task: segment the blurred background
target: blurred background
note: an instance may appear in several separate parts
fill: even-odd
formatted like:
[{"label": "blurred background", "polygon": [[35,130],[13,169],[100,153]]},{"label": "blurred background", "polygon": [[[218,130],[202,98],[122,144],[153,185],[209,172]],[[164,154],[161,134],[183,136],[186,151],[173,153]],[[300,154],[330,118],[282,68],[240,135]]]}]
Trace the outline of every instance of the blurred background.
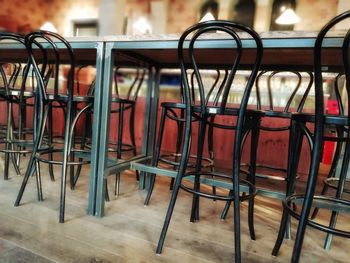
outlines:
[{"label": "blurred background", "polygon": [[[26,33],[36,29],[42,28],[57,32],[65,36],[87,36],[125,34],[144,34],[151,33],[155,34],[182,33],[186,28],[202,19],[210,19],[215,18],[233,20],[252,27],[259,32],[274,30],[318,31],[328,21],[337,14],[350,9],[350,0],[190,0],[63,0],[0,0],[1,7],[0,12],[0,30],[15,32]],[[350,24],[339,26],[344,28]]]}]

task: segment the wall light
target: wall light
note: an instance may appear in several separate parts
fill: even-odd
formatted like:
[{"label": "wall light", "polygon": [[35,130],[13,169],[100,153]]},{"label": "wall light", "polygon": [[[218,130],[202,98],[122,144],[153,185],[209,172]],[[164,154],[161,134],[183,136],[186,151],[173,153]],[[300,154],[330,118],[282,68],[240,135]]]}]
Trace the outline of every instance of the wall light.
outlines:
[{"label": "wall light", "polygon": [[295,24],[299,22],[300,22],[300,17],[295,13],[293,9],[289,8],[287,9],[285,9],[281,15],[275,20],[276,23],[282,25],[290,25]]}]

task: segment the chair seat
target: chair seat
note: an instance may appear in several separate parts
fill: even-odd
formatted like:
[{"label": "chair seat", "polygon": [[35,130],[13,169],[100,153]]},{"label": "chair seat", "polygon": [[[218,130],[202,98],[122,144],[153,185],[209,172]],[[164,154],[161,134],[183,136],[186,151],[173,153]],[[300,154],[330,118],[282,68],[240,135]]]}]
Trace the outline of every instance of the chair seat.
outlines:
[{"label": "chair seat", "polygon": [[118,97],[112,97],[111,100],[111,102],[114,102],[126,104],[134,104],[136,103],[135,100],[125,99]]},{"label": "chair seat", "polygon": [[[334,125],[349,126],[349,122],[348,117],[344,116],[334,115],[327,114],[329,115],[324,115],[324,124],[327,125]],[[311,123],[315,122],[315,115],[310,113],[293,113],[292,115],[292,119],[296,121],[303,122],[311,122]]]},{"label": "chair seat", "polygon": [[[47,100],[54,101],[62,102],[66,102],[69,100],[68,95],[64,95],[60,94],[57,95],[53,94],[47,94]],[[94,96],[88,95],[74,95],[73,98],[73,102],[87,102],[85,103],[93,102]]]},{"label": "chair seat", "polygon": [[6,90],[5,88],[1,87],[0,90],[0,96],[6,99],[6,98],[13,97],[17,97],[22,96],[22,98],[29,98],[34,96],[35,94],[35,92],[30,90],[21,91],[20,89],[9,88]]}]

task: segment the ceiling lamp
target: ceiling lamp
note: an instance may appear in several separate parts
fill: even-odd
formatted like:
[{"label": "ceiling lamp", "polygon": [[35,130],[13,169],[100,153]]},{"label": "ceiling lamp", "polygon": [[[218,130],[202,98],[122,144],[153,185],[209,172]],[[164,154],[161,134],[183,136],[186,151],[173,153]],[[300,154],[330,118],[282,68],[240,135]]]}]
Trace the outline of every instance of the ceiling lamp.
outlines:
[{"label": "ceiling lamp", "polygon": [[152,27],[150,23],[146,17],[140,17],[133,23],[132,28],[134,36],[135,35],[147,34],[151,34],[152,32]]},{"label": "ceiling lamp", "polygon": [[290,25],[298,23],[300,21],[300,17],[295,13],[293,9],[289,8],[288,8],[283,11],[283,13],[274,21],[278,24],[283,25]]},{"label": "ceiling lamp", "polygon": [[40,28],[42,30],[44,30],[52,32],[57,33],[57,30],[54,25],[50,22],[47,22],[43,24]]},{"label": "ceiling lamp", "polygon": [[203,22],[213,20],[215,20],[215,18],[211,12],[207,12],[201,19],[199,22]]}]

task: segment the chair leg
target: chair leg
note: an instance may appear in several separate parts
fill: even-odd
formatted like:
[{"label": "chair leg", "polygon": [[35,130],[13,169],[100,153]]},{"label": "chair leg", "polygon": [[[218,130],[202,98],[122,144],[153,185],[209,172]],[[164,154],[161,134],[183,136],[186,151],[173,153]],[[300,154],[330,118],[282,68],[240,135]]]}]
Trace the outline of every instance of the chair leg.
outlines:
[{"label": "chair leg", "polygon": [[[157,166],[160,155],[160,151],[162,140],[163,137],[167,111],[165,107],[162,107],[162,113],[160,121],[159,129],[158,134],[157,141],[155,149],[151,163],[152,166]],[[154,174],[148,174],[150,180],[148,181],[150,182],[149,187],[146,198],[145,199],[144,204],[146,207],[149,203],[154,187],[156,175]]]},{"label": "chair leg", "polygon": [[[208,147],[209,157],[214,163],[214,145],[213,141],[214,133],[214,127],[211,125],[209,125],[208,128]],[[215,119],[215,116],[211,116],[213,117],[210,117],[209,123],[214,123]],[[216,195],[216,186],[212,186],[212,191],[213,195]],[[214,166],[211,166],[211,172],[215,173],[214,172]],[[213,199],[213,201],[216,201],[216,199]]]},{"label": "chair leg", "polygon": [[66,183],[68,167],[68,163],[69,153],[71,149],[73,141],[74,127],[73,123],[74,123],[73,119],[74,113],[72,107],[73,107],[72,103],[67,103],[66,118],[65,129],[64,138],[63,159],[62,163],[61,180],[60,202],[59,221],[59,223],[64,223],[65,213],[65,207],[66,187]]},{"label": "chair leg", "polygon": [[[87,142],[88,130],[91,126],[91,118],[90,120],[91,113],[88,109],[85,113],[85,126],[82,132],[82,137],[80,145],[80,149],[83,150],[84,150]],[[74,176],[73,186],[73,190],[74,189],[79,178],[81,173],[82,167],[81,163],[77,166],[77,170]],[[79,158],[79,162],[83,162],[83,158]]]},{"label": "chair leg", "polygon": [[[336,170],[339,162],[340,156],[342,149],[343,143],[341,142],[337,142],[337,143],[330,170],[329,171],[327,178],[331,178],[335,176]],[[315,219],[319,210],[318,207],[315,207],[312,213],[311,218],[311,219]],[[328,187],[326,184],[324,184],[321,193],[321,195],[325,195],[327,193]],[[343,137],[344,133],[343,130],[339,129],[337,129],[337,136],[339,137]]]},{"label": "chair leg", "polygon": [[275,256],[277,256],[278,253],[283,241],[285,233],[287,229],[287,225],[289,218],[288,213],[286,209],[283,209],[281,221],[279,230],[276,242],[275,243],[274,247],[272,251],[272,255]]},{"label": "chair leg", "polygon": [[120,188],[120,176],[121,178],[119,171],[115,176],[115,181],[114,194],[117,196],[119,196]]},{"label": "chair leg", "polygon": [[35,171],[36,167],[35,168],[36,155],[41,144],[43,137],[45,129],[45,125],[47,118],[48,110],[44,110],[44,106],[41,101],[36,98],[35,102],[35,108],[34,112],[36,113],[36,116],[34,120],[34,143],[32,152],[29,161],[27,165],[27,169],[25,174],[18,194],[14,205],[18,207],[23,196],[24,191],[27,184],[30,176],[32,176]]},{"label": "chair leg", "polygon": [[[200,191],[200,173],[202,165],[203,150],[204,146],[206,127],[206,116],[201,116],[201,119],[198,124],[199,125],[198,130],[198,134],[197,153],[196,165],[195,170],[194,189],[192,189],[196,192]],[[195,194],[193,196],[191,213],[190,222],[194,222],[199,220],[199,196]]]},{"label": "chair leg", "polygon": [[[71,143],[71,149],[67,150],[69,151],[69,162],[72,163],[75,161],[75,150],[74,152],[75,146],[75,140],[76,142],[75,133],[75,127],[73,127],[73,132],[71,138],[70,137]],[[68,165],[69,169],[70,187],[71,190],[75,190],[74,189],[75,183],[74,185],[75,177],[75,165]],[[77,103],[73,102],[72,105],[72,118],[73,120],[76,116],[77,112]]]},{"label": "chair leg", "polygon": [[[302,143],[302,139],[303,137],[300,130],[299,126],[293,121],[291,126],[290,135],[288,157],[287,181],[286,188],[286,196],[290,196],[294,192],[295,184],[295,175],[297,171],[298,161],[300,154]],[[286,208],[283,208],[283,211],[279,230],[277,238],[274,247],[272,251],[272,255],[277,256],[278,253],[283,241],[284,237],[290,238],[290,216],[289,216]]]},{"label": "chair leg", "polygon": [[[134,104],[131,109],[130,114],[129,127],[129,131],[131,144],[133,148],[133,155],[136,156],[137,154],[136,144],[135,135],[135,110],[136,104]],[[135,171],[136,175],[136,180],[139,181],[140,179],[139,171],[137,170]]]},{"label": "chair leg", "polygon": [[[175,205],[177,197],[180,188],[182,177],[182,176],[185,172],[186,165],[187,165],[190,148],[191,126],[191,117],[187,115],[186,119],[186,123],[184,141],[181,159],[180,164],[177,175],[175,179],[174,189],[173,189],[166,215],[165,219],[158,244],[157,246],[156,253],[159,254],[163,251],[162,250],[167,232],[170,222]],[[164,114],[164,110],[163,108],[163,112]],[[163,118],[163,113],[162,116]]]},{"label": "chair leg", "polygon": [[[235,173],[234,171],[233,180],[234,201],[233,207],[234,205],[234,216],[233,214],[234,220],[234,241],[235,263],[240,263],[241,261],[241,248],[240,227],[240,203],[239,198],[240,194],[239,189],[239,167],[237,167]],[[233,163],[237,164],[237,161]]]},{"label": "chair leg", "polygon": [[19,206],[22,198],[23,196],[24,191],[29,179],[33,174],[35,170],[34,164],[35,160],[35,156],[36,155],[32,154],[28,163],[27,169],[25,175],[24,175],[22,183],[18,194],[15,202],[14,206]]},{"label": "chair leg", "polygon": [[165,239],[172,215],[175,205],[180,186],[181,180],[181,176],[179,173],[178,176],[176,178],[174,186],[168,208],[167,212],[163,226],[159,241],[157,247],[156,252],[157,254],[161,254]]},{"label": "chair leg", "polygon": [[9,168],[10,154],[9,152],[11,145],[10,141],[12,136],[12,105],[11,103],[7,101],[7,125],[5,149],[6,149],[5,153],[4,164],[4,180],[8,180],[9,176]]},{"label": "chair leg", "polygon": [[[252,185],[255,185],[256,163],[257,151],[258,147],[259,135],[259,126],[260,120],[253,120],[253,126],[251,132],[251,146],[250,155],[249,180]],[[249,198],[248,211],[248,221],[250,236],[252,240],[256,239],[255,235],[254,224],[254,198],[253,191],[255,190],[250,187],[249,189],[249,193],[251,196],[251,198]]]},{"label": "chair leg", "polygon": [[[53,110],[51,102],[48,106],[48,144],[51,147],[53,144]],[[55,181],[53,166],[53,164],[51,163],[49,163],[49,174],[51,181]],[[49,160],[53,160],[53,154],[50,150],[49,156]]]},{"label": "chair leg", "polygon": [[[174,160],[176,163],[179,162],[179,155],[181,151],[181,148],[183,136],[183,132],[184,122],[180,120],[178,120],[177,122],[176,120],[177,127],[177,131],[176,148],[175,156]],[[173,190],[174,183],[175,179],[173,178],[171,178],[170,186],[170,190]],[[178,169],[178,167],[174,165],[173,167],[173,171],[174,170]],[[181,113],[181,117],[182,116],[183,114]]]},{"label": "chair leg", "polygon": [[310,173],[307,185],[307,188],[300,217],[297,231],[294,245],[293,249],[291,263],[295,263],[299,262],[303,241],[307,223],[309,216],[313,200],[313,197],[317,179],[318,167],[321,157],[320,159],[320,154],[317,155],[319,155],[315,162],[318,165],[314,165],[311,172]]},{"label": "chair leg", "polygon": [[110,201],[108,189],[108,186],[107,181],[108,183],[107,179],[103,179],[107,182],[103,185],[105,185],[105,201],[109,202]]},{"label": "chair leg", "polygon": [[[223,210],[221,214],[221,220],[225,220],[226,218],[231,205],[232,201],[227,201]],[[229,193],[229,195],[233,195],[233,190],[230,190]]]},{"label": "chair leg", "polygon": [[[123,131],[124,113],[124,105],[123,103],[119,103],[119,115],[118,128],[117,147],[117,159],[121,159],[122,151],[123,135]],[[121,175],[119,171],[117,174],[116,172],[115,189],[115,195],[118,196],[119,196],[120,184],[120,177]]]},{"label": "chair leg", "polygon": [[[5,152],[4,165],[4,180],[8,180],[9,176],[9,162],[10,156],[8,155],[11,155],[7,152]],[[8,149],[9,145],[9,143],[6,143],[6,149]]]},{"label": "chair leg", "polygon": [[[336,197],[337,199],[341,199],[342,197],[345,184],[345,180],[346,180],[349,163],[348,161],[343,161],[339,177],[339,181],[336,193]],[[331,228],[335,228],[338,215],[338,211],[332,211],[329,227]],[[324,248],[328,250],[331,246],[333,236],[331,233],[327,233],[327,236],[324,244]],[[343,160],[349,160],[350,154],[350,147],[347,143],[344,155]]]},{"label": "chair leg", "polygon": [[59,223],[64,223],[65,213],[65,204],[66,190],[66,186],[67,168],[67,162],[68,156],[67,158],[68,152],[66,148],[64,151],[64,158],[62,168],[61,183],[60,202],[59,221]]},{"label": "chair leg", "polygon": [[39,201],[43,201],[42,187],[41,178],[40,165],[38,160],[35,161],[36,173],[36,181],[37,187],[38,199]]}]

